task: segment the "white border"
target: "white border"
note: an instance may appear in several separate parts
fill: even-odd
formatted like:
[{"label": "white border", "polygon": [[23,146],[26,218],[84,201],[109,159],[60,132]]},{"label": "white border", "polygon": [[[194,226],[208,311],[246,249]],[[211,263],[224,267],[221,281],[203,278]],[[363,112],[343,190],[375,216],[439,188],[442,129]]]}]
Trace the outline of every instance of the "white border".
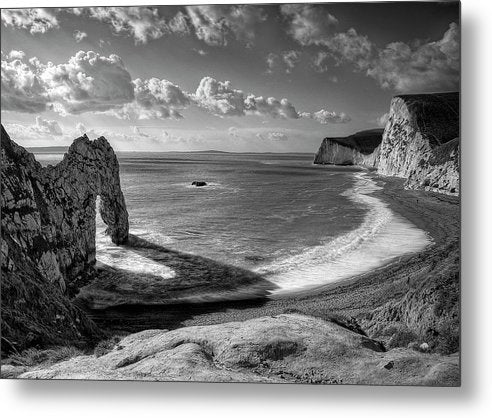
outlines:
[{"label": "white border", "polygon": [[[455,417],[488,416],[491,407],[492,345],[491,337],[492,277],[489,260],[492,256],[490,240],[492,207],[491,150],[492,93],[491,75],[492,8],[490,0],[464,0],[462,4],[462,78],[462,129],[463,241],[462,296],[463,324],[463,387],[450,389],[435,388],[328,386],[300,386],[237,384],[135,383],[0,381],[0,409],[2,416],[67,417],[139,417],[156,416],[181,417],[185,416],[204,417],[230,416],[234,418],[267,416],[272,417],[352,417]],[[59,7],[93,5],[120,5],[142,3],[136,0],[77,1],[43,0],[2,0],[2,7]],[[168,1],[148,0],[143,4],[197,4],[197,0]],[[213,3],[230,3],[218,0]]]}]

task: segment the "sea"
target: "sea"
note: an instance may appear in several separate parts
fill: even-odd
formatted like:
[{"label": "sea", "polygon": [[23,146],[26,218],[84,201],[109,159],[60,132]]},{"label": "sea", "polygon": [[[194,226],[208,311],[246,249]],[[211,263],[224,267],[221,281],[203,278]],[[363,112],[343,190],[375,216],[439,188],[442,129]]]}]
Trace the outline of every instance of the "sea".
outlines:
[{"label": "sea", "polygon": [[[374,270],[407,254],[421,250],[431,243],[431,237],[394,211],[374,193],[381,188],[371,174],[360,168],[313,165],[313,154],[242,154],[215,152],[128,153],[118,153],[121,184],[129,214],[131,234],[173,250],[201,256],[256,272],[276,285],[273,296],[312,289]],[[174,277],[172,268],[154,262],[129,248],[115,246],[104,233],[104,223],[97,219],[97,260],[105,264],[138,273],[151,273],[165,280]],[[37,154],[36,158],[43,164],[55,164],[63,154]],[[204,181],[208,185],[201,187],[192,186],[193,181]]]}]

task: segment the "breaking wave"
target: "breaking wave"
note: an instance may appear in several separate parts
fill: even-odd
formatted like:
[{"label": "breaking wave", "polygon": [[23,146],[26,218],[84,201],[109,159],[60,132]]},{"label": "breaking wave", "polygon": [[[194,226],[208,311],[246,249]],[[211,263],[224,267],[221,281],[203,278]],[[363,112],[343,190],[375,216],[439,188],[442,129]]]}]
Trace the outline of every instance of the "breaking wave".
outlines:
[{"label": "breaking wave", "polygon": [[266,279],[278,285],[280,289],[273,292],[276,294],[316,287],[358,275],[379,267],[403,255],[421,250],[431,243],[430,237],[424,232],[402,217],[394,213],[386,203],[371,194],[381,188],[365,173],[355,173],[356,182],[353,188],[341,193],[355,203],[366,206],[368,211],[361,225],[356,229],[337,237],[318,246],[312,247],[299,254],[279,259],[266,266],[259,267],[256,271],[265,275]]}]

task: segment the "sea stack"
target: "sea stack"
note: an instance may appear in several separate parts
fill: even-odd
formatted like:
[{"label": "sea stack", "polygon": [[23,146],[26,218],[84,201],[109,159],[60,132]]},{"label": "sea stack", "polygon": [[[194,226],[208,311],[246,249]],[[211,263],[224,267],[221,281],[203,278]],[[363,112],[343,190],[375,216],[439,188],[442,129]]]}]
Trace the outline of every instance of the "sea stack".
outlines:
[{"label": "sea stack", "polygon": [[61,162],[55,166],[42,167],[29,152],[12,141],[2,125],[1,132],[1,153],[2,301],[2,336],[18,349],[35,341],[73,340],[92,331],[93,324],[68,301],[85,284],[93,278],[95,271],[96,197],[101,196],[100,214],[107,226],[107,232],[115,244],[122,244],[128,239],[128,217],[123,194],[120,187],[118,160],[108,141],[102,137],[92,142],[85,135],[75,140]]}]

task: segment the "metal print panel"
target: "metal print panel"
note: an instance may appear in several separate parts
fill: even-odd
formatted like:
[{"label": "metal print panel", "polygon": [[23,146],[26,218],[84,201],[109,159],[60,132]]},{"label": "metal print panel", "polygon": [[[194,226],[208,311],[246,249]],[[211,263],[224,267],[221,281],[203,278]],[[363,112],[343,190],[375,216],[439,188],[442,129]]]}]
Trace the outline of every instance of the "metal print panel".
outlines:
[{"label": "metal print panel", "polygon": [[458,2],[359,3],[162,6],[8,9],[1,10],[1,254],[1,378],[452,386],[460,385],[460,111],[460,23]]}]

